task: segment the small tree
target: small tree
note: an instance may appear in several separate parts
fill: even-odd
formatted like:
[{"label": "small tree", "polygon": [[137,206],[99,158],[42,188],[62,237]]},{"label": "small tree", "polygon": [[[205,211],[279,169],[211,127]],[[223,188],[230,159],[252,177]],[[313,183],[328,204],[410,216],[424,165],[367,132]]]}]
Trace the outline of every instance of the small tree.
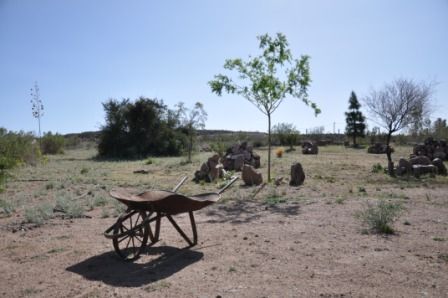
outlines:
[{"label": "small tree", "polygon": [[285,123],[279,123],[272,128],[274,132],[278,138],[281,145],[288,145],[289,147],[288,151],[293,151],[294,149],[294,145],[297,144],[299,131],[297,130],[293,124]]},{"label": "small tree", "polygon": [[356,139],[358,137],[365,137],[365,131],[366,127],[365,122],[365,118],[360,110],[361,105],[360,104],[355,93],[352,90],[349,102],[349,111],[345,113],[347,126],[346,127],[346,133],[348,136],[353,138],[353,146],[355,147],[357,146]]},{"label": "small tree", "polygon": [[39,144],[41,147],[41,118],[42,118],[44,114],[43,109],[44,111],[44,107],[41,99],[40,98],[40,91],[37,82],[35,82],[34,87],[30,89],[31,93],[30,94],[32,98],[30,101],[32,105],[32,111],[33,117],[35,117],[38,121],[38,128]]},{"label": "small tree", "polygon": [[388,162],[388,171],[389,175],[394,176],[394,165],[392,161],[390,143],[392,134],[402,129],[407,127],[415,120],[417,115],[423,116],[429,113],[429,106],[433,88],[433,85],[424,82],[416,83],[414,81],[405,79],[398,79],[386,85],[378,91],[372,90],[370,94],[364,100],[372,116],[380,126],[386,129],[386,151]]},{"label": "small tree", "polygon": [[184,103],[180,102],[177,106],[178,117],[183,128],[188,137],[189,142],[188,147],[188,162],[191,162],[191,157],[192,151],[197,129],[203,129],[205,126],[205,122],[207,119],[207,114],[204,109],[202,103],[198,102],[195,105],[193,109],[186,108]]},{"label": "small tree", "polygon": [[288,43],[285,35],[278,33],[274,39],[267,34],[258,36],[259,43],[259,47],[262,51],[261,55],[254,57],[250,57],[246,62],[239,58],[226,60],[224,68],[230,70],[236,70],[238,74],[235,81],[223,74],[215,75],[215,79],[209,82],[212,91],[220,96],[223,90],[228,93],[241,95],[258,108],[268,119],[268,181],[270,181],[271,141],[271,116],[279,106],[286,96],[290,96],[301,99],[304,103],[311,106],[314,110],[316,115],[320,112],[315,103],[311,102],[308,98],[307,89],[311,81],[309,69],[309,56],[303,55],[300,60],[294,59],[288,47]]}]

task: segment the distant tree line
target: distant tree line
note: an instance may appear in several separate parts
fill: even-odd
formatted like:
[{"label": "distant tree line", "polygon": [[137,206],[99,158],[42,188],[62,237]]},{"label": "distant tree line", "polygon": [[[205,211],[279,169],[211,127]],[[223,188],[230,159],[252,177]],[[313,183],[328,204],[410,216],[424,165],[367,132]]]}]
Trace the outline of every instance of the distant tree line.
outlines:
[{"label": "distant tree line", "polygon": [[124,99],[120,101],[115,99],[110,99],[102,104],[106,114],[106,123],[102,128],[100,134],[98,148],[99,157],[112,158],[143,158],[149,156],[177,156],[182,154],[183,152],[188,151],[190,158],[193,144],[196,135],[195,130],[203,127],[206,116],[202,104],[197,103],[194,108],[190,110],[186,108],[184,104],[178,104],[177,110],[168,108],[161,100],[141,97],[133,102],[128,99]]}]

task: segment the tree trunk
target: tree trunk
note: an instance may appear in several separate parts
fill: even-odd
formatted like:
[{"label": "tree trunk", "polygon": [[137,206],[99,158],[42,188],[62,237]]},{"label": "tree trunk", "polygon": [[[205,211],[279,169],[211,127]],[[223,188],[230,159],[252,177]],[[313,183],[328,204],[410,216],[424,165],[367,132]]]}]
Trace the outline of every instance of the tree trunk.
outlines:
[{"label": "tree trunk", "polygon": [[38,121],[39,137],[39,149],[42,150],[42,145],[41,141],[42,143],[41,137],[42,139],[41,134],[41,129],[40,116],[38,117]]},{"label": "tree trunk", "polygon": [[391,149],[389,144],[390,144],[391,137],[391,133],[389,132],[386,139],[386,153],[388,161],[388,174],[392,177],[396,176],[395,175],[394,170],[394,163],[392,162],[391,153],[392,155]]},{"label": "tree trunk", "polygon": [[268,174],[267,181],[270,182],[271,178],[270,174],[271,158],[271,116],[269,112],[268,114],[268,150]]},{"label": "tree trunk", "polygon": [[188,158],[188,162],[191,163],[191,157],[193,142],[193,135],[191,131],[190,132],[190,139],[189,143]]}]

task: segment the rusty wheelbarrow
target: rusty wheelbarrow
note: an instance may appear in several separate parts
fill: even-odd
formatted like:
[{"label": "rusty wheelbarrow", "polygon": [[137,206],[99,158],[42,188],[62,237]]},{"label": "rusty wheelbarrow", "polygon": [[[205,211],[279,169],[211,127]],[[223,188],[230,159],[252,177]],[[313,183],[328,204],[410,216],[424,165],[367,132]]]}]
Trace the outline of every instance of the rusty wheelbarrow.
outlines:
[{"label": "rusty wheelbarrow", "polygon": [[[161,220],[165,216],[173,226],[189,245],[193,246],[197,244],[197,230],[193,212],[201,209],[220,200],[220,195],[238,179],[238,177],[234,177],[222,188],[218,191],[213,193],[207,193],[191,196],[187,196],[177,193],[177,191],[188,177],[184,177],[172,191],[154,190],[144,192],[137,195],[133,195],[123,190],[118,189],[110,191],[110,195],[127,206],[127,210],[121,214],[115,223],[104,232],[105,237],[112,240],[115,251],[122,259],[129,261],[137,259],[146,247],[149,239],[151,246],[159,241]],[[174,219],[173,216],[182,213],[188,213],[192,229],[193,239],[187,236]],[[155,224],[154,228],[150,227],[153,222]]]}]

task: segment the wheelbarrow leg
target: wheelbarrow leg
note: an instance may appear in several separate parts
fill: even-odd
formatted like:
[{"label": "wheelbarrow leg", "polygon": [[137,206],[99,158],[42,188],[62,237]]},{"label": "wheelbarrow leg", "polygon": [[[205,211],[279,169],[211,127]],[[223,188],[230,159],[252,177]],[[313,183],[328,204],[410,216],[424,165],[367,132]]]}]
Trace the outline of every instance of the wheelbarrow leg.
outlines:
[{"label": "wheelbarrow leg", "polygon": [[171,215],[166,215],[166,216],[173,226],[184,239],[190,246],[193,246],[197,244],[197,234],[196,227],[194,219],[193,212],[189,212],[190,214],[190,219],[192,227],[193,233],[193,241],[191,241],[191,240],[178,225],[172,217]]},{"label": "wheelbarrow leg", "polygon": [[193,235],[193,242],[195,246],[197,243],[198,238],[197,233],[196,225],[194,216],[193,211],[189,211],[189,215],[192,229]]},{"label": "wheelbarrow leg", "polygon": [[[160,231],[161,221],[161,217],[160,213],[157,212],[154,218],[151,219],[151,222],[149,222],[148,221],[149,235],[150,239],[152,243],[153,244],[159,241]],[[150,223],[155,219],[156,223],[155,222],[154,233],[153,231]],[[147,217],[149,218],[151,215],[151,214]]]}]

